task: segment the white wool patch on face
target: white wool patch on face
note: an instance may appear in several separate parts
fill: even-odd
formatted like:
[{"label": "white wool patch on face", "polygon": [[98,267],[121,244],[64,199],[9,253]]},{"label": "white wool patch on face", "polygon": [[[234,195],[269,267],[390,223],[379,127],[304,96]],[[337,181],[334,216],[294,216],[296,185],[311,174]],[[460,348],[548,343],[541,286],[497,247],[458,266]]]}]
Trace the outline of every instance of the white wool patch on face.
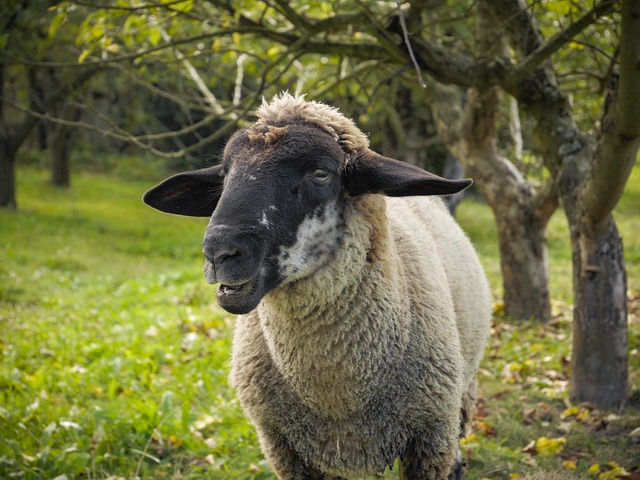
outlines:
[{"label": "white wool patch on face", "polygon": [[262,215],[259,223],[264,226],[268,228],[270,228],[270,222],[269,222],[266,210],[262,210]]},{"label": "white wool patch on face", "polygon": [[305,218],[298,228],[295,243],[290,247],[282,248],[277,258],[280,273],[285,283],[287,283],[307,277],[329,262],[339,245],[343,221],[340,209],[336,201],[320,206],[310,215]]}]

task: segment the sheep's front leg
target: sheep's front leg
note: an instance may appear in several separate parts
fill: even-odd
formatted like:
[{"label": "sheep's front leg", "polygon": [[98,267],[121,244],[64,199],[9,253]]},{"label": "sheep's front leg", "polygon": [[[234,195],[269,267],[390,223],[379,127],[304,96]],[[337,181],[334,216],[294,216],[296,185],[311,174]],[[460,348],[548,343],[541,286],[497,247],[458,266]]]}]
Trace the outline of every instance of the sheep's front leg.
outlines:
[{"label": "sheep's front leg", "polygon": [[306,464],[296,451],[290,447],[284,437],[273,431],[267,432],[263,431],[258,432],[263,452],[270,466],[279,479],[284,480],[343,480],[336,477],[328,476],[311,466]]},{"label": "sheep's front leg", "polygon": [[459,478],[457,474],[462,471],[457,467],[457,459],[455,453],[455,449],[450,446],[444,445],[434,445],[431,439],[424,437],[418,437],[409,443],[405,452],[400,461],[400,478],[403,480],[451,480]]}]

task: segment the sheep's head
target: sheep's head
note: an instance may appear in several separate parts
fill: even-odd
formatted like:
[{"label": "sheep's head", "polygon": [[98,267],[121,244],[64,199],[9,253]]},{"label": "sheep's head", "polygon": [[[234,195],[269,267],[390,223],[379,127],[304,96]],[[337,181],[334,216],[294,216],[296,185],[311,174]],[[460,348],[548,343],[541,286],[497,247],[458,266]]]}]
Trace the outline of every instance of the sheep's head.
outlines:
[{"label": "sheep's head", "polygon": [[210,283],[218,283],[217,302],[230,313],[247,313],[257,306],[266,293],[279,286],[305,278],[330,261],[341,240],[345,204],[356,196],[371,193],[399,196],[452,194],[470,185],[471,180],[453,181],[442,178],[405,163],[381,156],[369,150],[366,136],[348,119],[331,107],[284,94],[265,104],[258,111],[259,121],[250,128],[238,131],[228,142],[220,165],[173,176],[147,192],[143,200],[151,206],[165,212],[190,216],[211,217],[204,236],[205,276]]}]

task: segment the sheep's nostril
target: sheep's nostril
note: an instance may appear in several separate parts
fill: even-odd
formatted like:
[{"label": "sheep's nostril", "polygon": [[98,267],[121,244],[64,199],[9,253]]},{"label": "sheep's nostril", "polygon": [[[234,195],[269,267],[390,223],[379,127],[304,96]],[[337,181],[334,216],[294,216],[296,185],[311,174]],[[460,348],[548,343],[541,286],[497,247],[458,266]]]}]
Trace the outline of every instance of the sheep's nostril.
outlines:
[{"label": "sheep's nostril", "polygon": [[203,253],[207,261],[213,265],[218,265],[222,263],[229,258],[236,257],[240,256],[240,251],[237,249],[226,249],[217,251],[213,251],[207,248],[203,248]]},{"label": "sheep's nostril", "polygon": [[226,250],[223,250],[216,252],[215,251],[214,260],[216,264],[220,264],[227,260],[227,259],[240,256],[240,251],[236,249],[230,249]]}]

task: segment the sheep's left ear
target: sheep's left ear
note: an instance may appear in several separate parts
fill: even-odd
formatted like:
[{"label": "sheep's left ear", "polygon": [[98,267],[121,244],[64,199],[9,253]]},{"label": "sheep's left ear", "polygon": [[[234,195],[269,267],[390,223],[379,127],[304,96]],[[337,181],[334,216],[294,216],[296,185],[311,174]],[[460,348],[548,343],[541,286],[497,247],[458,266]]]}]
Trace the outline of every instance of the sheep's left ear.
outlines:
[{"label": "sheep's left ear", "polygon": [[223,178],[221,165],[213,167],[177,174],[165,180],[146,192],[143,197],[143,202],[152,207],[163,212],[186,216],[203,217],[209,217],[216,208],[222,188]]},{"label": "sheep's left ear", "polygon": [[428,172],[410,164],[382,156],[369,150],[364,150],[354,157],[350,159],[345,172],[345,184],[348,192],[353,196],[369,193],[380,193],[389,196],[398,196],[444,195],[457,193],[472,184],[472,179],[454,180],[447,179]]}]

